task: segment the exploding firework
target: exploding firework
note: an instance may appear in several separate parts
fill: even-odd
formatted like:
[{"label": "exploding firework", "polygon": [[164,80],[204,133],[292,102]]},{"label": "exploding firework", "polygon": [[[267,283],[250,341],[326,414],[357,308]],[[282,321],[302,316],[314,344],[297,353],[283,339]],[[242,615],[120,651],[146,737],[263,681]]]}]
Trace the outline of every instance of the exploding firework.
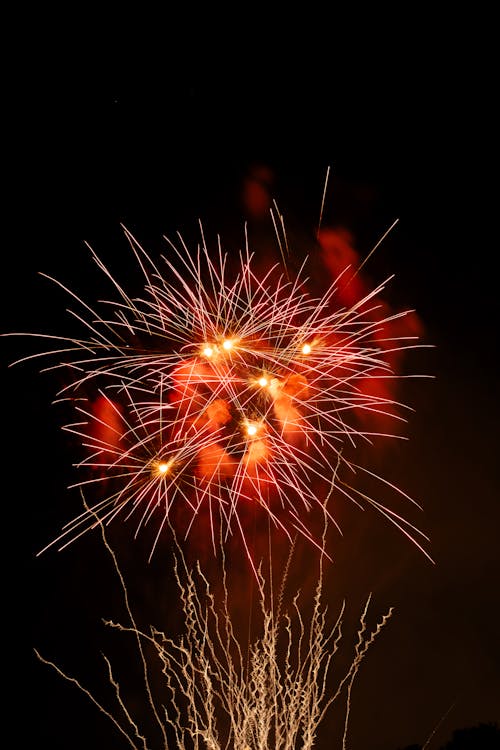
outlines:
[{"label": "exploding firework", "polygon": [[[211,254],[201,230],[201,243],[191,252],[179,235],[177,244],[168,240],[167,251],[156,263],[127,230],[123,228],[144,280],[144,293],[138,298],[129,295],[91,248],[92,258],[114,288],[115,299],[90,305],[56,280],[80,308],[72,313],[86,332],[78,338],[39,335],[57,341],[56,348],[27,358],[49,356],[48,370],[61,369],[65,382],[57,397],[68,402],[78,415],[64,428],[78,438],[84,453],[76,465],[83,473],[75,484],[90,501],[87,509],[63,528],[62,533],[48,545],[62,548],[101,522],[134,518],[136,534],[148,523],[155,527],[151,556],[164,529],[172,523],[188,537],[196,523],[206,523],[215,549],[217,539],[238,533],[250,558],[246,519],[251,509],[262,513],[291,540],[298,532],[321,548],[309,522],[315,511],[326,522],[336,522],[328,504],[334,491],[355,502],[371,504],[423,549],[418,540],[422,533],[399,514],[346,481],[345,473],[376,475],[346,457],[344,447],[372,441],[379,433],[363,415],[400,420],[399,407],[389,392],[369,386],[399,377],[393,366],[393,356],[417,345],[413,336],[393,336],[395,324],[409,312],[390,313],[379,299],[389,279],[346,305],[340,292],[353,281],[353,267],[345,267],[322,296],[313,296],[309,291],[305,261],[292,278],[287,267],[278,262],[261,272],[247,244],[235,260],[219,247]],[[376,477],[384,486],[414,502],[386,480]]]}]

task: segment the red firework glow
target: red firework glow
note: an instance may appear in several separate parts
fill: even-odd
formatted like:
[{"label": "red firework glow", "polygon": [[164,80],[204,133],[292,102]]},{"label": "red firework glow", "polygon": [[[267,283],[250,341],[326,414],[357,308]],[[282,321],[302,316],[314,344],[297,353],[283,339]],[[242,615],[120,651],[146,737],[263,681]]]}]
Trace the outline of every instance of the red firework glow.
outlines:
[{"label": "red firework glow", "polygon": [[[423,549],[418,540],[422,533],[397,513],[354,487],[345,478],[345,473],[370,472],[347,458],[343,447],[371,441],[376,435],[397,436],[398,429],[387,430],[387,422],[405,421],[388,385],[397,376],[401,352],[416,346],[415,316],[411,311],[393,313],[380,298],[387,282],[368,291],[352,263],[355,258],[342,256],[338,235],[326,232],[318,235],[325,257],[325,265],[335,270],[335,280],[321,298],[309,295],[303,265],[292,280],[287,269],[276,263],[257,275],[254,258],[247,247],[233,265],[219,244],[216,254],[209,254],[204,238],[195,253],[190,252],[180,237],[178,246],[170,241],[160,269],[126,229],[124,230],[145,280],[143,297],[131,299],[92,250],[93,260],[112,284],[118,299],[104,303],[107,313],[99,313],[63,286],[84,311],[75,315],[86,329],[86,338],[59,339],[57,350],[42,354],[56,356],[58,361],[47,369],[62,368],[74,376],[58,395],[74,406],[79,419],[64,427],[80,440],[86,455],[77,465],[86,475],[73,486],[84,492],[101,488],[99,499],[88,503],[87,510],[64,527],[62,534],[48,545],[62,548],[99,523],[135,516],[137,533],[147,524],[154,523],[153,553],[163,530],[171,524],[187,536],[200,520],[208,521],[214,550],[217,539],[238,532],[250,558],[246,521],[249,508],[262,510],[272,524],[291,539],[298,532],[320,547],[309,521],[313,512],[336,523],[328,504],[334,491],[353,501],[370,503]],[[415,502],[386,480],[376,477],[385,487]]]}]

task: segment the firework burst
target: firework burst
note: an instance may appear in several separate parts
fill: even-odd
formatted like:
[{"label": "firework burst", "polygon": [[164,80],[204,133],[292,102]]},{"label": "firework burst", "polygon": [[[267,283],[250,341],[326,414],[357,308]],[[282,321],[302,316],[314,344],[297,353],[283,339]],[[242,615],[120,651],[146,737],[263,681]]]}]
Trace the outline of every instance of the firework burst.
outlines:
[{"label": "firework burst", "polygon": [[[50,545],[62,548],[102,521],[135,517],[137,534],[147,523],[155,527],[152,555],[162,532],[172,521],[181,525],[186,536],[201,518],[208,521],[213,547],[222,527],[225,538],[237,531],[250,557],[245,518],[249,508],[258,508],[290,538],[299,532],[320,548],[309,523],[312,511],[319,512],[325,521],[335,521],[328,504],[334,489],[356,503],[370,503],[423,549],[418,539],[424,535],[401,516],[345,481],[344,472],[370,472],[345,457],[344,446],[372,440],[378,432],[361,427],[360,414],[381,415],[400,421],[399,403],[366,383],[398,377],[391,364],[391,355],[416,346],[415,337],[391,336],[393,323],[408,313],[389,314],[379,299],[387,281],[348,306],[339,304],[338,291],[353,273],[346,267],[320,298],[308,293],[305,262],[292,279],[287,268],[276,263],[259,274],[247,243],[235,262],[220,246],[210,254],[201,229],[201,244],[191,253],[180,236],[156,264],[125,227],[125,233],[144,279],[144,294],[132,299],[90,247],[93,260],[112,285],[116,299],[103,301],[95,309],[59,282],[79,308],[71,312],[85,331],[78,339],[39,335],[57,341],[57,347],[19,361],[41,356],[51,358],[47,370],[61,369],[66,382],[57,397],[70,403],[78,417],[64,427],[80,440],[84,456],[76,465],[84,474],[74,485],[88,496],[96,493],[87,510],[68,524]],[[409,497],[385,480],[377,477],[387,488]]]}]

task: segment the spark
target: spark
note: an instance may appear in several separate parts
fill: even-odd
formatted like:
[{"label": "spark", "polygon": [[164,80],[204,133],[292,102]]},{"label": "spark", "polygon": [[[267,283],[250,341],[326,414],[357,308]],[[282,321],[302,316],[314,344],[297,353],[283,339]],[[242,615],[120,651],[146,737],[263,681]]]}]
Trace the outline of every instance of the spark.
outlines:
[{"label": "spark", "polygon": [[156,469],[159,475],[163,475],[167,474],[170,470],[172,466],[172,462],[170,461],[161,461],[157,464]]},{"label": "spark", "polygon": [[202,349],[202,353],[206,358],[210,358],[214,355],[215,351],[213,347],[209,345],[207,345]]}]

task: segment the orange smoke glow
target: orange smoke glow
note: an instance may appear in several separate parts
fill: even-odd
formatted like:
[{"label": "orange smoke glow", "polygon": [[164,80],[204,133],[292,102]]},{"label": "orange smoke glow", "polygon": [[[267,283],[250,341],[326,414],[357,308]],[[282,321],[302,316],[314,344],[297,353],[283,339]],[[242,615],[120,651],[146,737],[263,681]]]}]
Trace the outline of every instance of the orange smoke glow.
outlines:
[{"label": "orange smoke glow", "polygon": [[213,380],[212,370],[207,364],[202,363],[195,359],[190,359],[182,362],[173,369],[171,376],[173,383],[173,387],[170,394],[170,403],[186,405],[199,396],[201,387]]},{"label": "orange smoke glow", "polygon": [[267,217],[272,204],[271,195],[271,189],[274,179],[273,171],[268,167],[264,165],[255,165],[244,180],[242,188],[242,200],[247,213],[254,219],[261,219]]},{"label": "orange smoke glow", "polygon": [[216,399],[208,404],[199,421],[203,423],[209,431],[214,431],[227,424],[232,420],[229,403],[222,399]]},{"label": "orange smoke glow", "polygon": [[235,474],[237,462],[224,450],[222,445],[215,443],[200,449],[198,453],[198,475],[203,479],[209,482],[215,477],[222,479],[230,478]]},{"label": "orange smoke glow", "polygon": [[120,444],[124,429],[122,414],[120,406],[108,397],[101,394],[91,402],[91,408],[92,419],[90,423],[90,436],[100,448],[100,450],[95,462],[105,465],[115,462],[120,454]]},{"label": "orange smoke glow", "polygon": [[[401,374],[405,352],[398,342],[406,338],[420,338],[424,332],[423,323],[414,311],[408,311],[398,317],[398,311],[379,295],[372,296],[367,302],[358,305],[369,293],[372,287],[360,269],[363,260],[355,248],[353,234],[345,228],[323,228],[318,234],[321,261],[334,279],[339,279],[335,298],[340,307],[350,308],[357,304],[364,319],[373,321],[374,325],[369,343],[378,349],[377,356],[382,367],[372,369],[365,377],[356,380],[356,387],[360,396],[360,406],[354,408],[354,413],[362,427],[369,431],[391,434],[397,434],[404,421],[397,403],[399,390],[397,376]],[[349,356],[349,347],[345,347],[347,363]]]}]

